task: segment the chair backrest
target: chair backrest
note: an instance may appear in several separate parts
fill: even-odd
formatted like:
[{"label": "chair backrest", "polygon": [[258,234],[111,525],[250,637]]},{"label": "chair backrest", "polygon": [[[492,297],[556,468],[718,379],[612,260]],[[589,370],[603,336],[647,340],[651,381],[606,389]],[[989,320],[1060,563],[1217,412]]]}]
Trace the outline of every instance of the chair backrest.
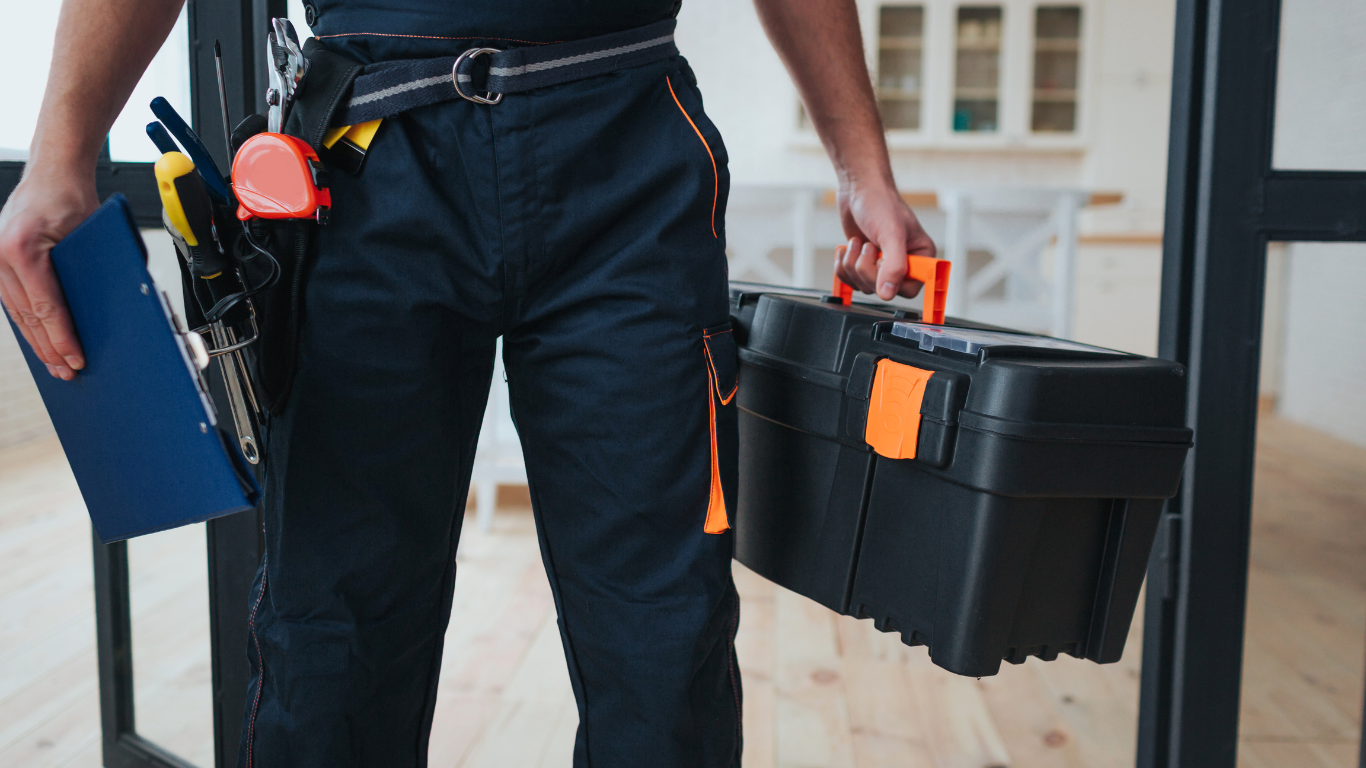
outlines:
[{"label": "chair backrest", "polygon": [[518,456],[521,450],[519,438],[510,412],[510,397],[502,357],[502,338],[497,343],[494,366],[486,410],[479,437],[478,446],[480,451],[494,450],[501,455]]}]

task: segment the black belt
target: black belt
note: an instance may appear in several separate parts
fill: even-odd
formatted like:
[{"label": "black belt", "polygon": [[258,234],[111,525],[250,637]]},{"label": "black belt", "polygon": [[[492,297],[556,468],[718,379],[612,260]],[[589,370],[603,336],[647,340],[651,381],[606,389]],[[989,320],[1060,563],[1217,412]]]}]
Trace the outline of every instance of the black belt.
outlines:
[{"label": "black belt", "polygon": [[[458,98],[485,104],[497,104],[504,95],[565,83],[655,61],[679,54],[674,41],[674,18],[642,27],[583,40],[507,49],[473,48],[455,57],[384,62],[364,67],[354,81],[349,101],[340,104],[331,121],[332,126],[354,125],[394,115],[414,108]],[[478,71],[486,63],[486,76]],[[483,79],[483,86],[477,85],[476,79]]]}]

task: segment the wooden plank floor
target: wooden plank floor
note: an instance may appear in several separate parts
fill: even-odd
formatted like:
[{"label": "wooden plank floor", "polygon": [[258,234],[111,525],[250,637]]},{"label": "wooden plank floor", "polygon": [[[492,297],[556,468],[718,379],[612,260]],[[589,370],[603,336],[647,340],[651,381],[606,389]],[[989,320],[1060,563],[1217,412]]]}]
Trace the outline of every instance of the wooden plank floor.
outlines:
[{"label": "wooden plank floor", "polygon": [[[864,622],[840,617],[737,566],[734,570],[744,604],[738,645],[745,689],[745,768],[840,766],[914,768],[1119,768],[1133,764],[1140,650],[1136,625],[1124,660],[1105,667],[1068,658],[1046,664],[1035,660],[980,680],[957,677],[932,666],[922,648],[908,648]],[[1265,417],[1260,431],[1239,766],[1355,768],[1366,652],[1366,451],[1277,419]],[[0,452],[0,767],[98,766],[100,761],[88,525],[77,489],[55,440]],[[568,767],[577,719],[525,495],[506,492],[492,533],[479,534],[470,518],[461,550],[452,626],[448,632],[431,751],[433,767]],[[202,525],[138,539],[130,546],[139,731],[202,766],[210,765],[208,630]]]}]

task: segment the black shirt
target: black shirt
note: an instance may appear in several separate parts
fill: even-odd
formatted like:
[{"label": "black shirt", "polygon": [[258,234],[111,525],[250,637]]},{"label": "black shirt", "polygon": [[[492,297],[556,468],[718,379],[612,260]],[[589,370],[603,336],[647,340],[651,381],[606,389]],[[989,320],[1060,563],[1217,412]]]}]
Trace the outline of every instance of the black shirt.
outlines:
[{"label": "black shirt", "polygon": [[306,9],[314,34],[323,39],[349,46],[369,37],[371,46],[388,48],[379,41],[411,41],[415,47],[426,48],[434,41],[471,39],[495,43],[544,43],[581,39],[642,26],[675,16],[681,0],[391,0],[306,0]]}]

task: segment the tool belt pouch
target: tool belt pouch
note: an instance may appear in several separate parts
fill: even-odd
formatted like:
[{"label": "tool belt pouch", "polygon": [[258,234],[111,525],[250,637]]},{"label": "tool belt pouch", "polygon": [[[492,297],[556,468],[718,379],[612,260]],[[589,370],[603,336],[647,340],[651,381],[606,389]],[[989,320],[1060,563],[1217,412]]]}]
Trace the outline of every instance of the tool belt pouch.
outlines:
[{"label": "tool belt pouch", "polygon": [[[244,279],[240,287],[270,285],[251,297],[251,308],[241,303],[222,318],[237,330],[240,338],[247,338],[252,334],[251,319],[256,323],[257,342],[243,348],[263,409],[272,414],[278,413],[289,393],[296,365],[299,330],[302,319],[302,293],[305,276],[311,264],[318,225],[314,220],[236,221],[233,209],[221,205],[215,212],[215,219],[232,223],[218,231]],[[201,328],[210,324],[207,315],[214,302],[202,280],[194,279],[183,259],[178,259],[182,281],[185,320],[187,328]],[[253,240],[274,258],[278,268],[252,246]]]},{"label": "tool belt pouch", "polygon": [[176,260],[179,267],[182,281],[183,301],[186,328],[193,329],[201,328],[209,324],[205,316],[204,308],[213,306],[206,291],[200,292],[196,290],[199,286],[191,274],[188,266],[182,257]]},{"label": "tool belt pouch", "polygon": [[[279,414],[288,400],[297,368],[300,333],[305,319],[304,297],[307,277],[317,256],[318,229],[322,224],[316,219],[270,219],[254,218],[235,227],[232,246],[248,282],[255,285],[269,283],[269,287],[254,297],[260,336],[258,343],[248,348],[262,407],[271,415]],[[309,62],[307,73],[300,84],[283,132],[307,142],[316,151],[323,150],[323,140],[333,115],[343,101],[362,65],[330,52],[310,38],[302,49]],[[253,115],[242,122],[231,138],[235,150],[250,137],[265,130],[265,118]],[[278,276],[271,280],[274,267],[252,245],[252,241],[273,256],[278,266]],[[187,280],[187,299],[194,291]]]},{"label": "tool belt pouch", "polygon": [[[318,223],[313,220],[272,220],[254,219],[242,225],[249,228],[255,241],[274,256],[280,272],[274,283],[255,298],[260,336],[254,350],[256,382],[264,410],[273,415],[278,414],[288,399],[297,366],[300,332],[304,319],[304,286],[316,253]],[[256,258],[250,270],[262,271],[272,268],[261,258]],[[269,279],[268,273],[259,279]]]}]

